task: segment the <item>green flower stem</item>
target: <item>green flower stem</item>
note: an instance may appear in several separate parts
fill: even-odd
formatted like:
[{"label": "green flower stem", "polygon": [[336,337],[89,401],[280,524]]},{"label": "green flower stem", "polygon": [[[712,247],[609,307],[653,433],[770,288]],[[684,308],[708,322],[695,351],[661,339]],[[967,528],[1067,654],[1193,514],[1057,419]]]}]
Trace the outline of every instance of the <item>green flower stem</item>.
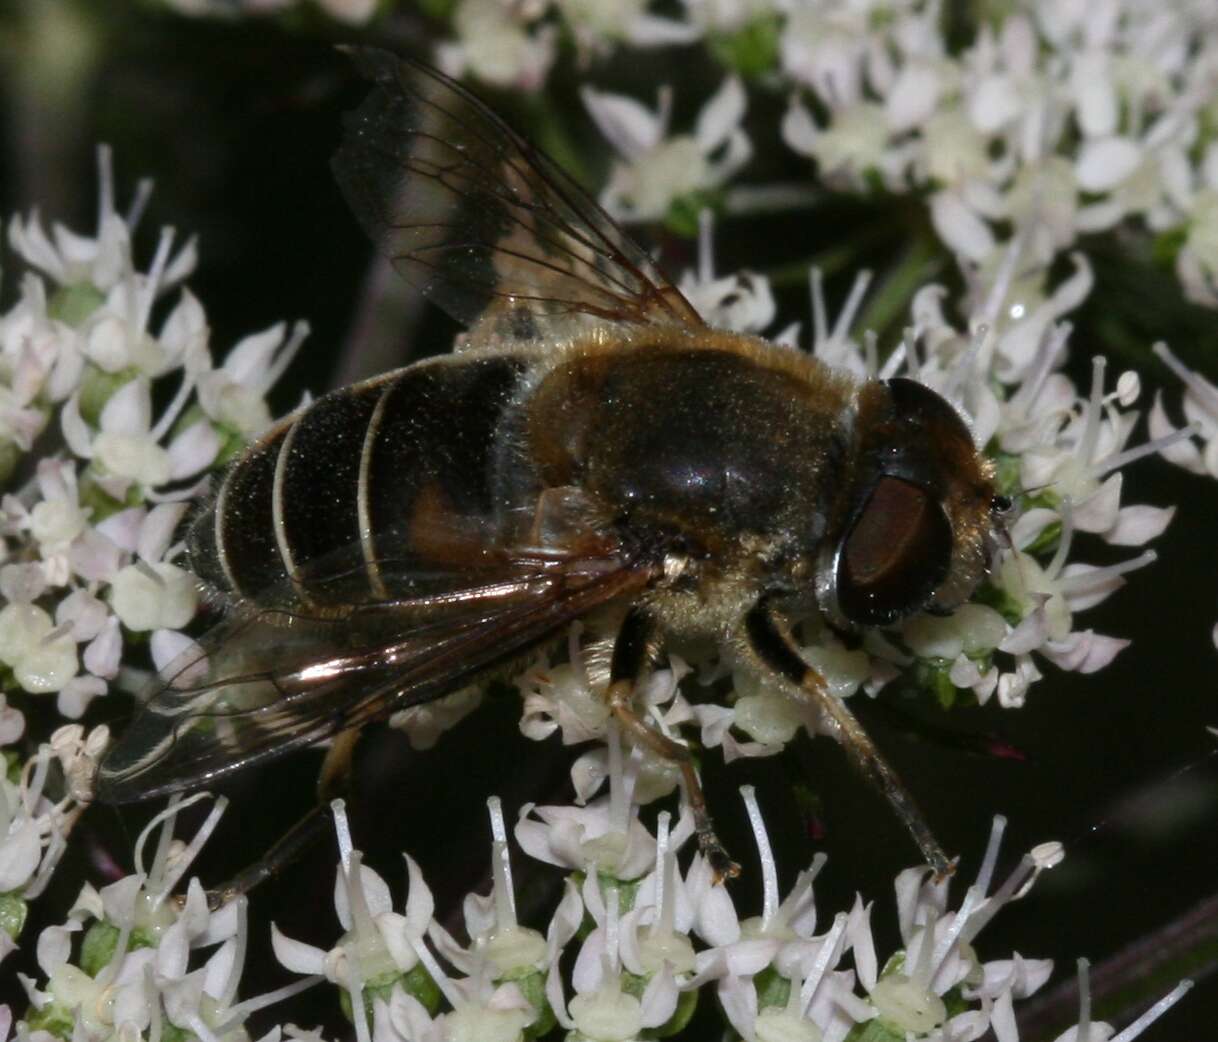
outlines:
[{"label": "green flower stem", "polygon": [[869,329],[882,339],[888,329],[907,315],[910,303],[917,290],[937,276],[947,262],[947,256],[938,240],[927,228],[923,233],[916,235],[895,264],[882,274],[855,323],[850,335],[856,338]]}]

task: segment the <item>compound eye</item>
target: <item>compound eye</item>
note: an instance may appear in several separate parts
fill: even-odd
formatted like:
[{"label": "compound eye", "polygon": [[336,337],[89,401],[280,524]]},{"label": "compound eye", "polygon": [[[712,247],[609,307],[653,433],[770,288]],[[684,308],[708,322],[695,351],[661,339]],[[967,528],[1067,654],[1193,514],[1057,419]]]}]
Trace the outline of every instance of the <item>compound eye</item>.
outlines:
[{"label": "compound eye", "polygon": [[952,531],[943,509],[927,489],[898,478],[887,476],[880,478],[846,536],[839,554],[835,586],[838,606],[844,616],[859,625],[883,625],[922,607],[949,572],[952,554]]}]

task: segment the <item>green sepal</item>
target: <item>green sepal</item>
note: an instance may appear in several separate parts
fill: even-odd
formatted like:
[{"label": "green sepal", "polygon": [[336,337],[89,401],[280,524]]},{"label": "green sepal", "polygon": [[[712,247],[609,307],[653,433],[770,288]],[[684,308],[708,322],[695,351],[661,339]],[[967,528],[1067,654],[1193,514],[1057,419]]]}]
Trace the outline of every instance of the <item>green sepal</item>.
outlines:
[{"label": "green sepal", "polygon": [[755,19],[734,32],[712,35],[708,40],[710,52],[720,64],[747,79],[755,79],[774,69],[778,61],[781,32],[781,19],[776,15],[765,15]]},{"label": "green sepal", "polygon": [[[374,977],[366,982],[362,993],[366,1015],[372,1018],[374,999],[380,999],[387,1003],[395,987],[399,986],[422,1004],[429,1014],[434,1017],[440,1008],[442,1001],[442,993],[422,963],[417,963],[412,969],[403,975],[393,972]],[[339,988],[340,1006],[344,1016],[353,1022],[350,994],[345,988]]]},{"label": "green sepal", "polygon": [[516,984],[523,996],[537,1012],[537,1016],[524,1030],[525,1037],[531,1039],[544,1037],[556,1026],[557,1019],[545,995],[546,975],[532,966],[527,966],[499,978],[497,982],[511,982]]},{"label": "green sepal", "polygon": [[0,487],[4,486],[16,468],[21,459],[22,453],[16,443],[7,439],[0,439]]},{"label": "green sepal", "polygon": [[1155,236],[1151,245],[1151,256],[1154,263],[1162,268],[1170,268],[1174,266],[1177,256],[1183,247],[1188,238],[1189,228],[1185,223],[1174,228],[1169,229]]},{"label": "green sepal", "polygon": [[98,426],[103,408],[112,396],[127,383],[139,376],[138,368],[131,366],[114,373],[108,373],[89,363],[85,369],[80,385],[79,407],[82,418],[93,427]]},{"label": "green sepal", "polygon": [[684,238],[695,239],[699,232],[699,218],[702,210],[707,209],[717,212],[722,208],[723,195],[721,191],[708,189],[691,192],[679,197],[672,202],[664,219],[665,228]]},{"label": "green sepal", "polygon": [[661,1039],[676,1035],[684,1029],[692,1018],[697,1006],[699,994],[697,990],[687,990],[679,993],[677,1006],[672,1016],[664,1024],[642,1031],[640,1037],[644,1039]]},{"label": "green sepal", "polygon": [[1045,526],[1033,541],[1024,548],[1023,552],[1032,556],[1038,556],[1056,550],[1061,538],[1062,526],[1060,521],[1055,521]]},{"label": "green sepal", "polygon": [[850,1030],[845,1038],[845,1042],[905,1042],[905,1033],[896,1031],[890,1027],[878,1017],[871,1020],[854,1025]]},{"label": "green sepal", "polygon": [[14,892],[0,893],[0,929],[9,935],[14,941],[18,939],[24,926],[27,917],[28,907],[24,899]]},{"label": "green sepal", "polygon": [[50,1002],[42,1010],[31,1008],[25,1019],[27,1025],[30,1031],[45,1031],[56,1037],[66,1041],[71,1039],[75,1023],[75,1014],[58,1003]]},{"label": "green sepal", "polygon": [[[105,920],[99,920],[91,924],[85,934],[81,944],[80,967],[89,977],[94,977],[112,961],[120,932],[118,927]],[[128,951],[144,948],[156,948],[159,941],[145,930],[137,928],[131,932],[128,942]]]},{"label": "green sepal", "polygon": [[423,14],[433,19],[446,21],[450,19],[455,11],[457,4],[457,0],[417,0],[418,6]]},{"label": "green sepal", "polygon": [[1023,613],[1020,604],[1009,593],[987,581],[982,583],[974,592],[971,601],[991,608],[998,612],[1005,620],[1013,626],[1022,621]]},{"label": "green sepal", "polygon": [[781,975],[773,966],[768,966],[754,977],[754,985],[757,995],[758,1010],[770,1007],[785,1007],[789,998],[791,984],[790,980]]},{"label": "green sepal", "polygon": [[123,500],[118,500],[102,489],[94,478],[96,471],[92,463],[85,470],[83,479],[80,484],[78,496],[81,507],[90,511],[90,523],[94,524],[123,510],[142,505],[146,501],[142,488],[138,483],[131,483]]},{"label": "green sepal", "polygon": [[950,675],[951,661],[941,658],[918,659],[913,668],[915,682],[919,688],[932,696],[943,709],[951,709],[960,701],[962,692],[951,682]]},{"label": "green sepal", "polygon": [[49,318],[59,321],[76,329],[105,302],[105,295],[90,283],[81,283],[61,287],[52,293],[47,303],[47,313]]}]

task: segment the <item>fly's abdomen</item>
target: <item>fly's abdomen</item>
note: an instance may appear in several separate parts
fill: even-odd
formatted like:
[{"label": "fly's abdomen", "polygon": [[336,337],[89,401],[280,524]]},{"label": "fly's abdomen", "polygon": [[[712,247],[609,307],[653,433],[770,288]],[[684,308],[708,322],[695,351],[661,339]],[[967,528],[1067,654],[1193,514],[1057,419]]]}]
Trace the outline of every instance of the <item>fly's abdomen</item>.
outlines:
[{"label": "fly's abdomen", "polygon": [[421,578],[460,563],[495,542],[500,504],[495,503],[497,443],[503,413],[513,399],[524,365],[509,356],[423,363],[326,396],[275,429],[248,450],[225,475],[214,505],[194,522],[189,539],[192,564],[204,579],[241,597],[286,599],[346,603],[372,597],[414,593]]}]

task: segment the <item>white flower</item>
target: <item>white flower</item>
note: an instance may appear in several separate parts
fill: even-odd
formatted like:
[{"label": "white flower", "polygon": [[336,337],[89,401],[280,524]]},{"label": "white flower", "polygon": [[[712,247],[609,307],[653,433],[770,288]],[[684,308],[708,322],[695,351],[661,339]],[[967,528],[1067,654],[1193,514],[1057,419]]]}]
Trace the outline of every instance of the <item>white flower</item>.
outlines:
[{"label": "white flower", "polygon": [[741,126],[747,100],[740,80],[730,76],[700,111],[694,133],[667,137],[672,100],[670,88],[661,88],[656,112],[652,113],[632,99],[584,87],[582,97],[591,117],[624,161],[615,165],[600,200],[609,212],[625,221],[661,220],[680,199],[716,189],[745,164],[751,155],[751,146]]},{"label": "white flower", "polygon": [[450,76],[459,77],[468,73],[491,85],[529,91],[541,88],[555,57],[555,28],[551,26],[528,26],[528,9],[520,5],[507,5],[498,0],[462,0],[453,15],[453,27],[457,35],[457,41],[440,44],[437,49],[437,63]]},{"label": "white flower", "polygon": [[687,43],[697,39],[699,32],[697,28],[678,21],[649,14],[647,0],[553,0],[555,6],[574,34],[577,43],[583,50],[602,51],[615,42],[624,41],[641,48]]},{"label": "white flower", "polygon": [[768,278],[746,270],[732,275],[717,278],[714,273],[713,254],[713,214],[708,208],[699,213],[698,266],[696,270],[683,272],[678,288],[710,326],[739,332],[760,333],[774,321],[776,306]]}]

